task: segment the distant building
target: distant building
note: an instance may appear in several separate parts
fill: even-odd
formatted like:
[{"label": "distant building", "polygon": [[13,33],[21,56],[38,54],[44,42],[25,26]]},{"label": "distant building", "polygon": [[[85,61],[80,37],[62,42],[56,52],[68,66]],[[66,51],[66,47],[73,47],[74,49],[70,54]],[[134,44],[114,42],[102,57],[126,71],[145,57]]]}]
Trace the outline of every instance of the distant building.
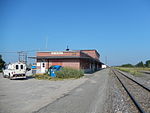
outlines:
[{"label": "distant building", "polygon": [[45,51],[37,52],[37,53],[36,57],[32,57],[30,58],[35,58],[36,60],[37,69],[37,73],[45,73],[48,69],[50,66],[55,65],[60,65],[64,67],[69,67],[77,69],[83,69],[85,73],[86,72],[93,72],[99,70],[101,68],[102,64],[99,59],[100,58],[100,54],[95,50],[84,50],[72,51],[66,50],[68,51],[49,51],[43,52]]},{"label": "distant building", "polygon": [[103,69],[107,68],[107,65],[103,64],[101,66],[102,70]]}]

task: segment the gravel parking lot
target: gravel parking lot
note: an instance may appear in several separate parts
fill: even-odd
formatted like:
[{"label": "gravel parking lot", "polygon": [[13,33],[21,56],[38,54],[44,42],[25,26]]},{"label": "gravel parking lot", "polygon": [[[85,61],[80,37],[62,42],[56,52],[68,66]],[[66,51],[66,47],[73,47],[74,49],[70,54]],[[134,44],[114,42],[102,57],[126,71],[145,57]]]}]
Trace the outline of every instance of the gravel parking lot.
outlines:
[{"label": "gravel parking lot", "polygon": [[82,78],[74,80],[53,81],[41,80],[30,79],[24,80],[10,80],[6,78],[3,78],[1,72],[0,75],[0,113],[31,113],[38,110],[39,109],[48,104],[51,103],[57,99],[64,96],[71,90],[77,87],[85,82],[88,78]]}]

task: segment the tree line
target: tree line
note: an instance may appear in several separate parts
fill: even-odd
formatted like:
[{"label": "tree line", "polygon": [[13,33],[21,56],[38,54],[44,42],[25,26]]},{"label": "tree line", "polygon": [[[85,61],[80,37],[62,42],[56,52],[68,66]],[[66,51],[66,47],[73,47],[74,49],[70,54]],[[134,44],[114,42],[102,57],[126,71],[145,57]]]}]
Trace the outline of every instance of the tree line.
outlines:
[{"label": "tree line", "polygon": [[146,67],[150,68],[150,60],[147,60],[144,64],[143,61],[141,61],[135,65],[129,64],[124,64],[120,66],[123,67]]}]

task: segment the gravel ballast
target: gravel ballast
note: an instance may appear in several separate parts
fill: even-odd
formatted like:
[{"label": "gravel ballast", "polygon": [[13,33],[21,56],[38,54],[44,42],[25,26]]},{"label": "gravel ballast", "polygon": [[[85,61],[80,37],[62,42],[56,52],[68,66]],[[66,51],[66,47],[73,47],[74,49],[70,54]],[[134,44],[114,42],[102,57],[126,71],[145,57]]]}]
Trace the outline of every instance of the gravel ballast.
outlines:
[{"label": "gravel ballast", "polygon": [[109,92],[108,94],[110,95],[107,95],[107,100],[105,104],[104,110],[105,112],[103,113],[139,113],[137,109],[135,107],[129,96],[127,94],[124,89],[121,85],[120,83],[112,72],[111,70],[109,74],[110,75],[109,80]]},{"label": "gravel ballast", "polygon": [[128,90],[131,94],[133,97],[134,95],[135,100],[138,102],[145,112],[149,113],[150,111],[150,95],[149,91],[146,90],[134,82],[129,79],[125,77],[121,74],[117,72],[118,77],[119,77]]}]

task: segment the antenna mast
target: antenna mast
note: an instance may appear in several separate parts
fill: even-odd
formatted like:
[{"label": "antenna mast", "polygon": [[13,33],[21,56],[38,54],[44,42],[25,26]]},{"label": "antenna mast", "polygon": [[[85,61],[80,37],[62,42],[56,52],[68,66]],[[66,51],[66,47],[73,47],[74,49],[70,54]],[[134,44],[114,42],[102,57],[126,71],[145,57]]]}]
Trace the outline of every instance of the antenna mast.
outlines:
[{"label": "antenna mast", "polygon": [[45,47],[47,51],[48,41],[48,37],[46,37],[46,42]]}]

